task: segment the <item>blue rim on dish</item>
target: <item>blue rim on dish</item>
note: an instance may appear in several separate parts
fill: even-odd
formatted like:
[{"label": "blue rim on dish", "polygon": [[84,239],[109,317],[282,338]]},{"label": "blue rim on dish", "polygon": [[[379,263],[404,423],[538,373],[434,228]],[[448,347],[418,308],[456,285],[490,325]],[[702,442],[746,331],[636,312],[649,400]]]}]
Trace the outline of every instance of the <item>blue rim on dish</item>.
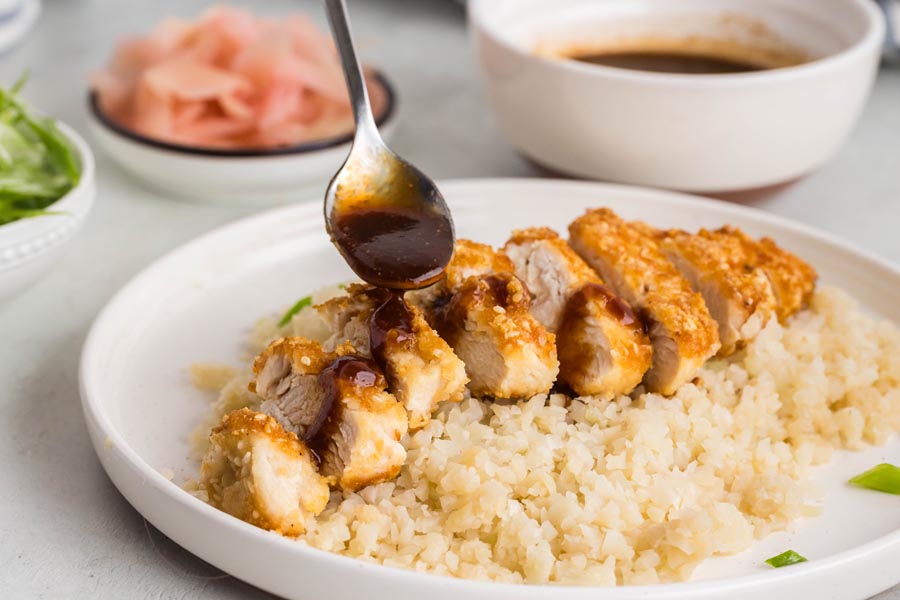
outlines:
[{"label": "blue rim on dish", "polygon": [[[326,138],[289,146],[266,148],[231,149],[195,146],[191,146],[163,141],[143,135],[125,127],[108,117],[100,108],[98,95],[95,90],[88,90],[88,103],[90,111],[103,126],[132,141],[160,149],[185,154],[219,157],[266,157],[299,154],[332,148],[351,142],[353,138],[353,131],[338,137]],[[396,109],[396,92],[385,76],[380,71],[372,70],[371,75],[373,80],[381,86],[385,93],[386,100],[384,110],[376,119],[376,125],[381,126],[393,116]]]},{"label": "blue rim on dish", "polygon": [[22,13],[25,6],[25,1],[20,1],[5,12],[0,12],[0,23],[5,23],[11,21],[16,18]]}]

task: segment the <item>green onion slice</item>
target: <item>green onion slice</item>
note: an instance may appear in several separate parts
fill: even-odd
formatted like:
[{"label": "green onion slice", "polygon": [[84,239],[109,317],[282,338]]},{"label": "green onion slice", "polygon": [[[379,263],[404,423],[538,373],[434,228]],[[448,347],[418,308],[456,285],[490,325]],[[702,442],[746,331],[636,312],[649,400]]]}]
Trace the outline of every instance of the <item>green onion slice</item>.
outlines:
[{"label": "green onion slice", "polygon": [[882,463],[865,472],[858,475],[850,479],[849,483],[856,486],[892,494],[900,495],[900,467],[886,463]]},{"label": "green onion slice", "polygon": [[278,327],[283,327],[289,323],[295,315],[301,311],[304,308],[311,305],[312,301],[312,296],[306,296],[297,301],[282,317],[278,323]]},{"label": "green onion slice", "polygon": [[775,568],[779,568],[792,565],[799,563],[805,562],[808,560],[799,554],[792,550],[788,550],[780,554],[764,561],[769,565]]}]

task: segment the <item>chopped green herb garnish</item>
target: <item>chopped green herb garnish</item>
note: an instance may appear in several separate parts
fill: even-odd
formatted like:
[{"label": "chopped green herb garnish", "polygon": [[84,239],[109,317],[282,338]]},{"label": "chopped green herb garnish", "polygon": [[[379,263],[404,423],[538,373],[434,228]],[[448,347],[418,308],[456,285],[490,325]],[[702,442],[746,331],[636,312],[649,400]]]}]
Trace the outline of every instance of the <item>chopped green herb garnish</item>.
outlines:
[{"label": "chopped green herb garnish", "polygon": [[900,495],[900,467],[886,463],[882,463],[865,472],[850,479],[849,483],[853,485],[869,489],[897,495]]},{"label": "chopped green herb garnish", "polygon": [[80,166],[74,149],[52,119],[35,116],[17,96],[25,81],[24,76],[9,88],[0,87],[0,226],[22,219],[52,214],[47,208],[76,185],[80,177]]},{"label": "chopped green herb garnish", "polygon": [[[295,315],[301,311],[304,308],[311,305],[312,301],[312,296],[307,296],[297,301],[282,317],[278,323],[278,327],[283,327],[289,323]],[[345,291],[347,284],[338,284],[337,287]]]},{"label": "chopped green herb garnish", "polygon": [[807,559],[799,554],[792,550],[788,550],[788,551],[768,559],[764,562],[775,568],[779,568],[803,562],[807,562]]},{"label": "chopped green herb garnish", "polygon": [[282,317],[278,323],[278,327],[283,327],[289,323],[295,315],[301,311],[304,308],[311,305],[312,301],[312,296],[307,296],[297,301]]}]

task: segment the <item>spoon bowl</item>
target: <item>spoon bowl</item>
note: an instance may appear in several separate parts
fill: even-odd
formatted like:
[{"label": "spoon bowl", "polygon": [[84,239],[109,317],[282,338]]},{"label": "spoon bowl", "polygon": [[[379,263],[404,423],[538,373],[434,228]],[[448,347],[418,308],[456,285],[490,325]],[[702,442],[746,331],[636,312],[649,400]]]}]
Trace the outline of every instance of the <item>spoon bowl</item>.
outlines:
[{"label": "spoon bowl", "polygon": [[354,272],[363,280],[376,286],[399,290],[416,289],[430,285],[440,278],[452,255],[454,243],[454,228],[449,208],[434,182],[417,168],[389,149],[380,136],[372,114],[363,77],[352,41],[344,0],[327,0],[326,4],[336,43],[340,53],[354,111],[356,131],[349,156],[330,184],[325,199],[324,208],[326,228],[333,242]]},{"label": "spoon bowl", "polygon": [[397,289],[415,289],[430,285],[439,279],[452,255],[454,240],[453,223],[443,197],[434,183],[417,168],[394,153],[384,145],[354,145],[349,158],[330,184],[325,201],[326,228],[333,242],[353,270],[361,279],[376,286]]}]

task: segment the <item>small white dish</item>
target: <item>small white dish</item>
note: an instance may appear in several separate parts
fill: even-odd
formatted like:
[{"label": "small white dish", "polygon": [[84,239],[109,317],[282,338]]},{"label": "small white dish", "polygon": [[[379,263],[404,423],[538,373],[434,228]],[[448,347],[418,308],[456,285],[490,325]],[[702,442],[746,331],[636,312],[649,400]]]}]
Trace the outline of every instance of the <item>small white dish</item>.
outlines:
[{"label": "small white dish", "polygon": [[[93,137],[111,159],[143,182],[176,198],[208,204],[247,206],[264,206],[295,201],[307,197],[323,197],[329,182],[349,154],[352,134],[276,149],[225,150],[196,148],[161,142],[133,132],[108,119],[102,112],[93,92],[89,97],[90,128]],[[386,100],[384,110],[377,120],[382,136],[389,140],[395,128],[398,110],[396,92],[388,80],[379,73],[374,76],[384,89]]]},{"label": "small white dish", "polygon": [[[588,0],[472,0],[469,4],[469,20],[485,90],[502,132],[522,153],[550,169],[575,176],[701,192],[719,192],[755,188],[788,181],[813,171],[833,156],[849,134],[864,105],[877,70],[885,28],[883,16],[872,0],[614,0],[599,2]],[[666,74],[606,67],[537,55],[538,46],[588,46],[602,39],[630,39],[656,36],[681,39],[692,36],[748,43],[787,43],[815,59],[793,67],[738,74],[706,75]]]},{"label": "small white dish", "polygon": [[[352,274],[326,236],[318,203],[303,203],[251,217],[207,234],[156,262],[123,288],[100,314],[90,332],[81,357],[80,388],[86,421],[95,450],[112,481],[132,505],[161,531],[191,552],[240,579],[286,598],[348,600],[377,596],[394,600],[708,600],[788,600],[820,597],[835,600],[861,600],[900,582],[900,514],[896,497],[852,488],[844,483],[851,476],[881,462],[900,463],[900,438],[858,453],[837,452],[832,463],[817,470],[815,480],[825,493],[824,515],[798,522],[796,531],[771,535],[740,555],[707,560],[689,583],[613,588],[514,585],[460,580],[380,566],[317,550],[243,522],[200,501],[158,472],[171,468],[178,481],[199,471],[190,451],[189,434],[209,409],[209,396],[191,387],[186,369],[196,361],[236,361],[249,328],[260,315],[273,313],[320,286],[352,279]],[[501,245],[511,229],[542,224],[561,230],[586,208],[607,205],[624,216],[667,226],[693,229],[730,223],[756,236],[770,235],[814,264],[825,282],[849,289],[873,311],[900,324],[900,270],[821,232],[745,207],[659,191],[611,185],[541,180],[473,180],[441,184],[460,236]],[[811,561],[784,569],[767,569],[761,561],[788,548],[800,549]]]},{"label": "small white dish", "polygon": [[25,38],[35,25],[41,12],[41,0],[2,0],[0,4],[0,54],[4,54],[14,48]]},{"label": "small white dish", "polygon": [[46,273],[61,256],[65,247],[83,223],[93,203],[96,191],[95,186],[94,158],[86,142],[71,128],[59,122],[58,128],[73,144],[81,164],[81,177],[78,185],[48,208],[58,214],[24,219],[0,226],[0,302],[20,293]]}]

